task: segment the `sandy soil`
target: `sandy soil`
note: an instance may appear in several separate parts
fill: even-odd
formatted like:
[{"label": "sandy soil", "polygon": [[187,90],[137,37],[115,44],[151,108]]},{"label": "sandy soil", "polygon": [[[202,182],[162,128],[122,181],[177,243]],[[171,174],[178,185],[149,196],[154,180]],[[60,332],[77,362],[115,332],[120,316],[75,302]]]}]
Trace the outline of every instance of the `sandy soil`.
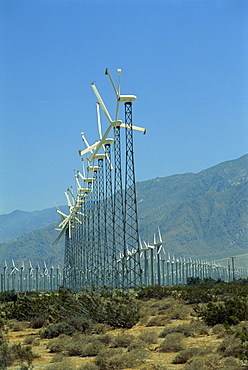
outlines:
[{"label": "sandy soil", "polygon": [[[9,343],[23,343],[24,338],[33,337],[37,338],[37,345],[33,345],[33,352],[41,356],[33,361],[34,370],[40,370],[45,369],[46,365],[51,363],[55,354],[49,352],[47,348],[48,339],[40,339],[38,333],[40,329],[32,329],[28,328],[21,331],[15,331],[9,330],[8,335],[8,339]],[[162,363],[169,370],[180,370],[184,368],[184,364],[171,364],[177,352],[165,353],[160,353],[158,349],[159,344],[164,338],[159,338],[157,343],[149,346],[149,355],[146,361],[147,364],[151,363]],[[191,337],[185,338],[184,342],[187,347],[212,345],[216,347],[221,343],[222,339],[210,334],[211,335],[203,335],[196,337]],[[158,326],[148,327],[137,324],[133,328],[125,330],[126,333],[137,335],[145,331],[157,331],[158,333],[162,331],[164,327]],[[72,364],[79,365],[94,360],[94,357],[88,357],[86,358],[74,356],[69,358]],[[188,322],[193,318],[186,320],[171,320],[171,323],[167,325],[176,325],[184,322]],[[114,334],[119,334],[123,330],[120,329],[108,332]],[[9,367],[9,369],[18,369],[19,365]],[[135,370],[139,370],[137,367]]]}]

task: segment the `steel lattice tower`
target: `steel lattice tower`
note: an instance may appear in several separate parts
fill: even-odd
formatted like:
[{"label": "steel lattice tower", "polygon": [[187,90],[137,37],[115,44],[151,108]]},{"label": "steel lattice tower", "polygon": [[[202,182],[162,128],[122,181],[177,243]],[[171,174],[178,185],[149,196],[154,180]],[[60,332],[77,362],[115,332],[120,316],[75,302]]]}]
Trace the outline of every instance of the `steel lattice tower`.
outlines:
[{"label": "steel lattice tower", "polygon": [[[125,254],[124,249],[124,213],[122,177],[121,156],[121,139],[120,128],[118,125],[115,129],[114,154],[114,164],[115,168],[114,177],[114,204],[113,202],[114,210],[114,236],[115,254],[115,258],[118,262],[116,264],[117,288],[125,289],[125,283],[123,279],[124,274],[123,273],[126,268],[124,261],[120,264],[122,259]],[[122,273],[122,278],[120,277]]]},{"label": "steel lattice tower", "polygon": [[137,288],[142,286],[142,280],[140,260],[140,249],[139,244],[138,223],[137,208],[136,195],[135,176],[134,159],[133,140],[132,119],[132,102],[125,102],[125,122],[127,126],[126,131],[126,160],[125,183],[124,206],[124,252],[125,254],[129,252],[129,263],[127,264],[126,277],[127,286]]}]

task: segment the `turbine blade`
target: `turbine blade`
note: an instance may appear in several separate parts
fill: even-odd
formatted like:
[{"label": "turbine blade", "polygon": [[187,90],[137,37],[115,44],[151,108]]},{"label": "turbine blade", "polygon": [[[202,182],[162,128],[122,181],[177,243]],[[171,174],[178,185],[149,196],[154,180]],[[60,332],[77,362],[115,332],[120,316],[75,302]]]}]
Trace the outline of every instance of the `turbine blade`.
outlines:
[{"label": "turbine blade", "polygon": [[[146,129],[144,128],[139,127],[137,126],[133,126],[132,124],[132,130],[143,132],[144,134],[146,133]],[[124,123],[121,123],[120,127],[130,129],[130,126]]]},{"label": "turbine blade", "polygon": [[158,229],[159,239],[160,243],[162,243],[162,239],[161,234],[159,226]]},{"label": "turbine blade", "polygon": [[100,111],[100,105],[97,101],[96,105],[97,109],[97,117],[98,127],[100,141],[102,138],[102,131],[101,126]]},{"label": "turbine blade", "polygon": [[118,93],[112,78],[109,72],[108,68],[106,68],[105,72],[106,76],[107,74],[109,78],[112,85],[117,98],[118,100],[119,96]]},{"label": "turbine blade", "polygon": [[99,93],[93,81],[91,84],[91,85],[94,92],[97,98],[97,99],[101,106],[104,112],[110,123],[112,123],[113,122],[109,113]]},{"label": "turbine blade", "polygon": [[95,149],[96,147],[100,142],[101,141],[97,141],[97,142],[87,148],[83,150],[80,150],[78,151],[80,156],[82,156],[87,153],[89,152],[93,153],[92,149]]}]

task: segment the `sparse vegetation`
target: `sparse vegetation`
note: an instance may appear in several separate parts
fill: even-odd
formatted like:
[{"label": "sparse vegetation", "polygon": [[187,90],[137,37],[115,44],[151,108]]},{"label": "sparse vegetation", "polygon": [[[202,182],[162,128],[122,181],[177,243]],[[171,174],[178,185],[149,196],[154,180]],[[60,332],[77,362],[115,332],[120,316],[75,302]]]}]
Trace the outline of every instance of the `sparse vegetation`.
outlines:
[{"label": "sparse vegetation", "polygon": [[[67,290],[62,289],[58,294],[50,293],[19,298],[15,301],[1,302],[2,315],[8,319],[0,319],[0,370],[14,364],[25,370],[31,369],[35,358],[32,348],[44,339],[48,340],[47,349],[52,355],[51,363],[43,370],[104,370],[132,368],[147,370],[166,370],[167,365],[160,360],[153,361],[157,353],[163,357],[169,352],[178,352],[170,357],[170,369],[180,364],[187,370],[201,369],[232,370],[241,370],[241,364],[246,364],[248,360],[248,283],[243,280],[227,283],[220,281],[197,281],[194,285],[168,287],[150,287],[131,297],[124,294],[118,296],[107,290],[104,295],[74,294]],[[7,328],[12,332],[18,330],[30,330],[29,334],[19,343],[11,344],[5,340]],[[192,303],[195,290],[200,292],[200,303]],[[76,366],[71,357],[79,356],[85,363]],[[209,301],[203,302],[207,294]],[[27,321],[29,306],[31,310]],[[130,328],[138,323],[134,330]],[[205,337],[203,342],[197,340]],[[143,327],[139,328],[143,319]],[[36,308],[36,314],[31,314]]]},{"label": "sparse vegetation", "polygon": [[175,352],[180,351],[184,349],[184,345],[182,343],[183,339],[185,338],[183,334],[181,333],[171,333],[166,336],[166,338],[161,342],[160,347],[160,352]]}]

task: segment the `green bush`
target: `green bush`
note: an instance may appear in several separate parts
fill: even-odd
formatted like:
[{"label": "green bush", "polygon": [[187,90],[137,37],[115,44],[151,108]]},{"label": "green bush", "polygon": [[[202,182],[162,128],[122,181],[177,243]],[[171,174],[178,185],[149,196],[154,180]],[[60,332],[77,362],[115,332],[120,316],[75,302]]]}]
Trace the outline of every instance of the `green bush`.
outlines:
[{"label": "green bush", "polygon": [[10,290],[8,291],[0,292],[0,302],[10,302],[17,301],[18,297],[17,292],[16,294],[15,290]]},{"label": "green bush", "polygon": [[244,361],[248,361],[248,325],[244,323],[245,324],[236,325],[238,326],[229,329],[229,333],[234,333],[230,335],[225,338],[224,339],[217,349],[219,353],[226,357],[233,356],[239,358]]},{"label": "green bush", "polygon": [[152,317],[150,320],[149,319],[146,325],[147,327],[156,326],[163,326],[167,325],[171,321],[169,317],[167,316],[162,315],[158,316]]},{"label": "green bush", "polygon": [[208,325],[213,326],[217,324],[224,324],[234,325],[244,320],[248,320],[248,304],[247,299],[236,297],[231,298],[233,299],[229,299],[222,303],[218,304],[214,304],[210,302],[204,307],[197,306],[195,309],[197,316],[202,318]]},{"label": "green bush", "polygon": [[151,298],[162,299],[171,295],[172,293],[172,291],[170,287],[167,287],[155,285],[154,286],[150,286],[142,288],[141,289],[136,295],[137,299],[149,299]]},{"label": "green bush", "polygon": [[169,334],[174,333],[181,333],[186,337],[190,337],[188,336],[194,337],[198,335],[208,334],[208,328],[206,324],[203,322],[194,320],[189,323],[184,323],[177,325],[172,325],[164,328],[162,332],[160,333],[160,337],[164,338],[165,337]]},{"label": "green bush", "polygon": [[58,337],[59,338],[52,339],[48,342],[47,347],[50,351],[50,352],[55,353],[59,353],[66,350],[66,346],[70,343],[71,339],[70,337],[64,334],[63,334]]},{"label": "green bush", "polygon": [[198,356],[202,356],[210,353],[213,352],[213,348],[211,347],[206,347],[202,348],[198,347],[191,347],[186,349],[185,349],[176,354],[176,355],[172,362],[174,364],[184,364],[194,357]]},{"label": "green bush", "polygon": [[180,351],[184,349],[184,345],[182,343],[183,338],[184,340],[184,335],[181,333],[171,333],[167,335],[165,339],[161,342],[159,350],[161,352],[176,352]]},{"label": "green bush", "polygon": [[92,325],[91,321],[88,319],[77,317],[72,317],[65,322],[61,322],[47,326],[45,330],[40,333],[42,339],[43,338],[47,338],[49,339],[57,337],[62,334],[69,335],[71,335],[77,332],[84,333],[89,333]]},{"label": "green bush", "polygon": [[115,336],[114,335],[111,343],[111,347],[116,348],[120,347],[127,348],[134,339],[134,336],[130,334],[126,333],[120,333]]},{"label": "green bush", "polygon": [[183,287],[180,289],[178,289],[176,294],[174,293],[178,298],[182,299],[188,303],[191,304],[205,303],[209,302],[214,301],[216,300],[215,296],[212,294],[211,290],[206,288],[207,287],[196,285],[198,286],[189,286]]},{"label": "green bush", "polygon": [[216,354],[209,354],[205,356],[195,357],[194,357],[186,363],[185,367],[183,368],[186,370],[213,370],[211,369],[220,370],[242,370],[243,368],[241,364],[239,363],[232,357],[227,358],[223,360],[223,359],[220,355]]},{"label": "green bush", "polygon": [[147,355],[146,351],[140,348],[131,350],[127,352],[124,352],[124,349],[116,348],[107,348],[99,353],[95,359],[95,363],[99,368],[100,370],[121,369],[139,367],[145,359]]},{"label": "green bush", "polygon": [[36,329],[41,328],[47,324],[47,319],[43,316],[37,316],[39,317],[34,317],[30,319],[30,324],[31,328],[32,328]]},{"label": "green bush", "polygon": [[157,343],[158,337],[158,336],[157,332],[153,331],[145,331],[141,333],[137,336],[137,339],[142,341],[148,344],[152,344]]}]

